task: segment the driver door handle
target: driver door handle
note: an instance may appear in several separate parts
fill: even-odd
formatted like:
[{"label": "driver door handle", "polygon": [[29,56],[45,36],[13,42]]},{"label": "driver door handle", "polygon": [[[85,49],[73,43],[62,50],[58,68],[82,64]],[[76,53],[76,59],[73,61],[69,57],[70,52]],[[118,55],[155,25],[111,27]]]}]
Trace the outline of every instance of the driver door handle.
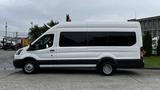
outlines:
[{"label": "driver door handle", "polygon": [[56,50],[50,50],[50,52],[54,52]]}]

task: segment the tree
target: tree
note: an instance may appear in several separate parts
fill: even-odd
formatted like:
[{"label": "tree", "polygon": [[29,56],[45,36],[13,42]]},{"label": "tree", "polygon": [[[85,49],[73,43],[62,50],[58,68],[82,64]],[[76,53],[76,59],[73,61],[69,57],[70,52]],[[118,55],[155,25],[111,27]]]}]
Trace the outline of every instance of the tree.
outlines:
[{"label": "tree", "polygon": [[46,24],[51,27],[52,27],[58,24],[60,22],[51,20],[49,23]]},{"label": "tree", "polygon": [[158,41],[157,44],[158,42],[157,51],[157,55],[160,55],[160,37],[159,37]]},{"label": "tree", "polygon": [[146,56],[150,56],[152,53],[152,40],[151,33],[148,31],[144,33],[143,42],[144,49],[145,53]]},{"label": "tree", "polygon": [[52,27],[58,24],[60,22],[55,21],[55,22],[52,20],[46,24],[42,25],[44,26],[39,27],[38,25],[34,25],[34,26],[30,28],[29,37],[31,42],[35,40],[36,39],[45,32]]},{"label": "tree", "polygon": [[31,39],[31,41],[35,40],[37,38],[41,35],[40,31],[40,27],[39,29],[38,25],[34,25],[34,27],[31,27],[30,30],[29,35]]}]

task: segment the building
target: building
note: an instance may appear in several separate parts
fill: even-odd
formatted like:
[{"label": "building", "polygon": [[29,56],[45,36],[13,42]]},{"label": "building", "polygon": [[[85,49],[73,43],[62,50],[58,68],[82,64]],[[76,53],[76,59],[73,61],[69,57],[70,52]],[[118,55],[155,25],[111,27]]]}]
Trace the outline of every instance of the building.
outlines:
[{"label": "building", "polygon": [[140,22],[142,31],[143,33],[147,31],[150,31],[152,35],[152,37],[155,37],[160,36],[160,16],[155,16],[153,17],[149,17],[137,19],[131,19],[127,21],[136,21]]}]

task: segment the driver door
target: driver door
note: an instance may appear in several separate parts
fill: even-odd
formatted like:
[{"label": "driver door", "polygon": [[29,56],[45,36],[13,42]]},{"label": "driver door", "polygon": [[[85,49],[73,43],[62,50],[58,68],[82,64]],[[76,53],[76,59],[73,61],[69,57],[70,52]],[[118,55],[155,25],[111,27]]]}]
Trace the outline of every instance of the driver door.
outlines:
[{"label": "driver door", "polygon": [[35,57],[36,55],[36,59],[39,60],[53,60],[54,57],[55,59],[55,51],[53,46],[54,40],[54,34],[48,34],[43,36],[39,39],[39,40],[35,42],[32,46],[33,49],[30,53],[34,55]]}]

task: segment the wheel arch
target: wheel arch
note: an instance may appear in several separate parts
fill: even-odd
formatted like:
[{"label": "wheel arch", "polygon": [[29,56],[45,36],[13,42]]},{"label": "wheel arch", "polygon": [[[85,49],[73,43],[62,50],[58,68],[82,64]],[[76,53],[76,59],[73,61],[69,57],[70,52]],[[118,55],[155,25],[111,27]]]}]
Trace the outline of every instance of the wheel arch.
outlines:
[{"label": "wheel arch", "polygon": [[32,57],[27,57],[22,60],[26,60],[27,62],[27,60],[30,61],[36,61],[36,59]]},{"label": "wheel arch", "polygon": [[97,68],[98,67],[104,62],[106,62],[111,63],[115,68],[117,65],[117,63],[115,59],[111,57],[104,57],[102,58],[101,58],[97,64]]},{"label": "wheel arch", "polygon": [[37,63],[37,60],[35,58],[31,57],[27,57],[23,59],[23,66],[24,64],[24,63],[29,61],[33,61]]}]

